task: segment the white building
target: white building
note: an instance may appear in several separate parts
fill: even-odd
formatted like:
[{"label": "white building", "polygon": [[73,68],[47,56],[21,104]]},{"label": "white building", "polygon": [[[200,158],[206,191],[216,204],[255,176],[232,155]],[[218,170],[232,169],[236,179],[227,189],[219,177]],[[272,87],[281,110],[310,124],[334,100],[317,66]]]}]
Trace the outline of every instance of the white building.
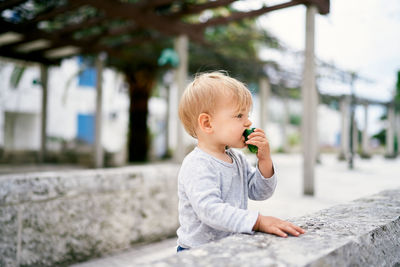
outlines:
[{"label": "white building", "polygon": [[[96,74],[94,68],[83,68],[82,58],[76,57],[62,61],[60,66],[49,67],[48,82],[48,105],[47,124],[48,150],[56,149],[54,140],[69,142],[78,141],[91,145],[94,141],[96,84]],[[41,85],[36,82],[40,80],[40,71],[38,65],[30,65],[24,72],[18,85],[14,88],[11,82],[11,77],[17,65],[8,61],[0,61],[0,130],[0,145],[7,151],[39,150],[40,144],[42,89]],[[127,136],[129,101],[128,90],[125,85],[123,76],[117,72],[110,69],[105,69],[103,75],[103,97],[102,144],[105,151],[115,153],[125,149]]]}]

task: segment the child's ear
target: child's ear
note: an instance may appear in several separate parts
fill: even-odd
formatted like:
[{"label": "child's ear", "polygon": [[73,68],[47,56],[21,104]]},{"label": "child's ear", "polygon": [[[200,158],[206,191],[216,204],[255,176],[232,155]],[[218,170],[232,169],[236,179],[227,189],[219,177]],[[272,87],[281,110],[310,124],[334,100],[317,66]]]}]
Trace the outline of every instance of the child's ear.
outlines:
[{"label": "child's ear", "polygon": [[198,121],[199,127],[203,132],[207,133],[211,133],[212,131],[211,118],[209,114],[205,113],[201,113],[198,118]]}]

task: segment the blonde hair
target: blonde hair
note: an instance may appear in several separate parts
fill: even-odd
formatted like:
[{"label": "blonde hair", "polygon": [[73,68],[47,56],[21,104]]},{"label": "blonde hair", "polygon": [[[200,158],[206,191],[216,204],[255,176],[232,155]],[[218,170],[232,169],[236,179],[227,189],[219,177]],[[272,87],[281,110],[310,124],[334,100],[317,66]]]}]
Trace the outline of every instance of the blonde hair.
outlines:
[{"label": "blonde hair", "polygon": [[232,97],[237,106],[238,111],[251,109],[252,101],[251,93],[243,83],[235,79],[228,76],[225,72],[219,71],[209,73],[203,73],[197,74],[192,82],[186,88],[180,100],[179,107],[179,117],[185,129],[192,137],[196,138],[196,131],[198,122],[198,118],[201,113],[206,113],[212,115],[216,108],[219,97]]}]

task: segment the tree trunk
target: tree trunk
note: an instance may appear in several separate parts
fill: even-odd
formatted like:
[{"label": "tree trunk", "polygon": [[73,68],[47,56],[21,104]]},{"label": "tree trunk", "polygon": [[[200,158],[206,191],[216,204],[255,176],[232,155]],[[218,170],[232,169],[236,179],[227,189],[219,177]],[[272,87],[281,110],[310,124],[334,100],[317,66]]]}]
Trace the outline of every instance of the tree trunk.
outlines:
[{"label": "tree trunk", "polygon": [[142,162],[148,160],[148,152],[150,143],[149,139],[147,123],[148,111],[148,102],[155,77],[154,70],[144,68],[131,72],[126,72],[127,80],[129,84],[130,98],[129,130],[128,145],[128,158],[129,162]]}]

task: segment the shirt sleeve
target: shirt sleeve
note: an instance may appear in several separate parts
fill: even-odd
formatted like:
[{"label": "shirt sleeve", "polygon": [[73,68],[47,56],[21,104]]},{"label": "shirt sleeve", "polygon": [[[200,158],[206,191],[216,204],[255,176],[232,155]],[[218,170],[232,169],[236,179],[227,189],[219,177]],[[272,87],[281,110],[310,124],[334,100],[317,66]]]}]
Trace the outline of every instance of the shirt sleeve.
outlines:
[{"label": "shirt sleeve", "polygon": [[215,229],[223,231],[241,233],[253,233],[252,229],[258,217],[258,212],[238,208],[230,205],[222,200],[218,174],[215,168],[211,167],[209,162],[206,161],[202,162],[198,162],[185,170],[184,172],[188,171],[187,175],[185,175],[184,182],[185,191],[192,207],[198,217],[202,222]]},{"label": "shirt sleeve", "polygon": [[256,167],[251,166],[244,157],[245,156],[240,154],[242,164],[244,164],[248,183],[248,195],[251,200],[265,200],[271,197],[275,190],[277,183],[277,178],[276,169],[274,163],[273,166],[274,174],[270,177],[264,177],[261,173],[258,168],[258,164],[256,164]]},{"label": "shirt sleeve", "polygon": [[273,165],[274,171],[274,172],[273,176],[269,177],[270,178],[263,177],[261,173],[258,168],[258,167],[252,169],[256,169],[255,170],[254,172],[250,172],[248,183],[249,193],[249,198],[253,200],[265,200],[271,197],[275,190],[277,182],[276,174],[274,166]]}]

